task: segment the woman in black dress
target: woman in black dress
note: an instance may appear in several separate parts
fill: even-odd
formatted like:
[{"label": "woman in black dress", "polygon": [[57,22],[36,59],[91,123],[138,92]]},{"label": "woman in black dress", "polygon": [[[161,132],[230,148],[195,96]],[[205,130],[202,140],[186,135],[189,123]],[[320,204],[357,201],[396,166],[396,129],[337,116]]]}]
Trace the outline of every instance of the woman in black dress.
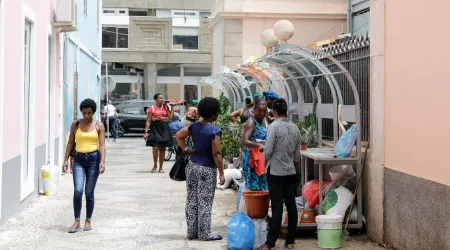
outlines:
[{"label": "woman in black dress", "polygon": [[166,104],[163,96],[159,93],[154,95],[155,105],[150,106],[147,111],[147,121],[146,121],[144,138],[146,141],[146,145],[153,148],[153,158],[154,164],[153,168],[151,172],[155,173],[157,169],[158,155],[159,157],[159,172],[164,174],[163,167],[165,152],[166,148],[173,146],[172,135],[168,123],[170,121],[173,119],[174,113],[173,104]]}]

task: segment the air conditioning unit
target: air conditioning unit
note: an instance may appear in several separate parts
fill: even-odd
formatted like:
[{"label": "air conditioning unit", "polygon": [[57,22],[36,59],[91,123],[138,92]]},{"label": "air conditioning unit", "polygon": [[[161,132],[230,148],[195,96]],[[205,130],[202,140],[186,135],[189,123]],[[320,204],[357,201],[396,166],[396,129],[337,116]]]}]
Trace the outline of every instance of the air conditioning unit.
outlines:
[{"label": "air conditioning unit", "polygon": [[57,6],[56,9],[56,17],[55,15],[53,26],[56,28],[61,28],[61,32],[67,32],[76,31],[77,29],[77,15],[76,0],[58,0]]}]

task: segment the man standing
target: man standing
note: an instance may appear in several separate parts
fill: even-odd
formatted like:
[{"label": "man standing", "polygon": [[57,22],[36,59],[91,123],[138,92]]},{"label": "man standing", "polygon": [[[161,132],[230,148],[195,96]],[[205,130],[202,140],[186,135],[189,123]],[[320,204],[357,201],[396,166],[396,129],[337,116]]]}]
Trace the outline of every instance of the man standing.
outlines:
[{"label": "man standing", "polygon": [[283,208],[283,201],[288,213],[288,233],[286,238],[285,247],[293,250],[298,218],[297,208],[295,200],[297,187],[297,176],[294,162],[300,162],[300,132],[297,126],[287,118],[288,105],[284,99],[280,98],[272,101],[272,110],[275,118],[273,122],[269,127],[267,133],[267,139],[264,150],[264,156],[266,163],[266,171],[270,197],[272,206],[272,217],[266,243],[262,248],[264,250],[274,248],[279,235],[282,220]]},{"label": "man standing", "polygon": [[108,119],[109,122],[108,127],[109,125],[109,129],[113,136],[113,142],[116,142],[117,137],[117,133],[115,123],[117,119],[117,116],[116,109],[111,103],[107,104],[106,100],[103,100],[102,103],[104,106],[104,115],[106,116],[105,119]]}]

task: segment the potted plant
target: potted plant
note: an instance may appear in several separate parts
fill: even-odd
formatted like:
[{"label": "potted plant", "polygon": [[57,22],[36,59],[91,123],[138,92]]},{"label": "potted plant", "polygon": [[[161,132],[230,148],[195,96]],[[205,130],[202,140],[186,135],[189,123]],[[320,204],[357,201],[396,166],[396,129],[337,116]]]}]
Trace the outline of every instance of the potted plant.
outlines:
[{"label": "potted plant", "polygon": [[308,149],[307,140],[306,136],[302,135],[301,134],[300,141],[300,150],[306,150]]},{"label": "potted plant", "polygon": [[240,153],[241,147],[241,137],[242,137],[240,132],[233,132],[225,128],[222,132],[221,147],[223,159],[229,162],[229,163],[233,162],[233,158],[238,157]]}]

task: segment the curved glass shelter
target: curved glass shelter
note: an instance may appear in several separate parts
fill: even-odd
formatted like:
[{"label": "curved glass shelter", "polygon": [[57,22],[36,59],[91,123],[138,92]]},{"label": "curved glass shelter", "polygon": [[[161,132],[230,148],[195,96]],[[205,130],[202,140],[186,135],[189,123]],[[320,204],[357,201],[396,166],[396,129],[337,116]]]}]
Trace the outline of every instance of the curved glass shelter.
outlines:
[{"label": "curved glass shelter", "polygon": [[[332,128],[333,134],[332,140],[336,143],[342,133],[339,127],[339,119],[355,124],[358,130],[361,131],[360,114],[360,102],[357,88],[350,74],[342,64],[330,55],[322,51],[308,47],[285,44],[278,44],[273,53],[268,54],[253,61],[239,66],[233,73],[222,73],[210,78],[213,79],[220,79],[221,84],[215,86],[230,88],[234,100],[242,100],[238,94],[249,91],[250,82],[244,83],[237,78],[235,74],[249,75],[256,83],[256,91],[274,90],[289,103],[288,115],[291,120],[303,120],[312,113],[314,104],[317,103],[316,110],[318,139],[319,145],[323,145],[323,128]],[[328,155],[322,162],[328,160],[330,164],[336,162],[356,165],[357,172],[360,168],[361,146],[361,135],[360,131],[357,135],[356,148],[356,157],[340,158],[333,157]],[[362,198],[359,194],[357,198],[358,216],[358,223],[348,227],[362,228]],[[325,152],[326,148],[320,148],[315,151],[315,157],[321,152]],[[240,107],[241,103],[232,100],[235,108]],[[362,192],[361,181],[358,186],[358,194]],[[306,160],[302,164],[306,172]],[[321,166],[319,166],[319,180],[321,175]],[[301,154],[308,154],[309,150]],[[347,98],[342,98],[344,93]]]},{"label": "curved glass shelter", "polygon": [[[296,115],[301,121],[312,112],[313,104],[317,101],[318,135],[319,144],[322,144],[322,131],[323,119],[332,120],[333,132],[333,140],[336,142],[341,134],[338,125],[338,114],[341,109],[342,120],[353,123],[360,129],[360,105],[359,96],[353,80],[346,68],[331,56],[323,51],[304,46],[297,46],[280,44],[274,52],[253,61],[239,66],[235,71],[227,70],[209,78],[214,80],[214,85],[220,89],[226,88],[234,108],[242,107],[245,96],[251,95],[250,84],[242,75],[247,75],[253,78],[257,83],[257,90],[263,91],[270,89],[274,90],[289,103],[289,115],[291,119]],[[345,104],[342,97],[342,91],[353,91],[353,100]],[[360,156],[360,136],[358,133],[357,146],[357,155]],[[332,98],[323,98],[325,96]],[[327,102],[323,100],[332,100]]]}]

